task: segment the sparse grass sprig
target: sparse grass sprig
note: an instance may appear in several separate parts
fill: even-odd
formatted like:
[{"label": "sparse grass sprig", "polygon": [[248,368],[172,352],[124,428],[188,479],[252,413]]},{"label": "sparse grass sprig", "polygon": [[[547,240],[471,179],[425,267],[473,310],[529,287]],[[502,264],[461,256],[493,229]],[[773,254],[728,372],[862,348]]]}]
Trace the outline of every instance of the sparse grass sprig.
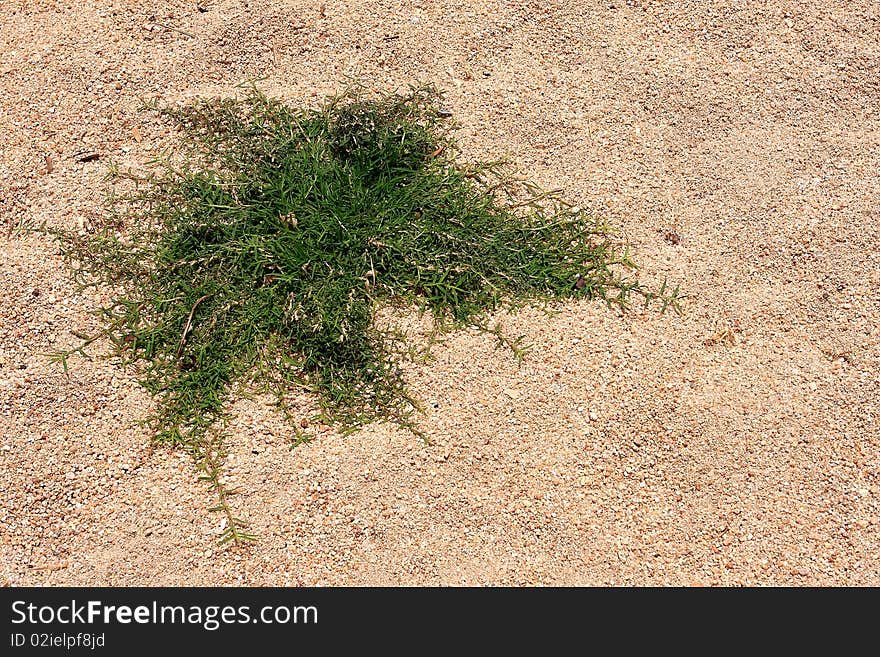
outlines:
[{"label": "sparse grass sprig", "polygon": [[[411,414],[419,403],[408,394],[400,369],[402,334],[377,326],[376,311],[389,304],[413,305],[431,313],[441,330],[471,326],[490,332],[522,358],[524,346],[489,324],[488,316],[499,308],[571,298],[596,298],[625,307],[635,297],[677,308],[678,289],[650,291],[624,274],[634,263],[601,220],[512,175],[500,164],[458,165],[450,127],[433,87],[418,87],[402,95],[371,96],[354,89],[315,109],[295,109],[254,92],[242,100],[203,101],[161,112],[181,128],[185,138],[177,165],[164,164],[148,177],[127,176],[129,192],[116,196],[104,230],[92,235],[58,234],[79,284],[110,284],[117,293],[113,303],[100,311],[102,336],[110,339],[116,355],[139,368],[142,383],[158,402],[151,424],[157,441],[188,448],[220,500],[216,509],[227,515],[225,538],[236,542],[250,536],[230,508],[221,469],[227,403],[232,385],[249,380],[274,393],[283,412],[290,389],[302,388],[319,398],[325,420],[347,430],[367,422],[390,420],[418,431]],[[293,422],[299,443],[309,438]],[[57,355],[64,366],[74,350]]]}]

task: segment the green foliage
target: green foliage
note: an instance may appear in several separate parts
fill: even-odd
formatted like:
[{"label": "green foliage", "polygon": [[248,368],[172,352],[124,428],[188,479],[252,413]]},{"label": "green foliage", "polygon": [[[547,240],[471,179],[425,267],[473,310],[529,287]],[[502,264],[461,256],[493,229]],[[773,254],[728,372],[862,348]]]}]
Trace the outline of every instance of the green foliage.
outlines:
[{"label": "green foliage", "polygon": [[[399,333],[377,327],[376,310],[388,305],[414,305],[432,314],[441,331],[471,325],[494,333],[521,357],[519,342],[488,326],[490,312],[517,304],[572,298],[597,298],[624,306],[634,296],[675,306],[678,290],[651,292],[620,273],[633,265],[601,221],[508,174],[500,163],[463,166],[455,162],[455,146],[435,91],[429,87],[377,98],[350,90],[317,109],[294,109],[254,93],[242,100],[206,101],[162,113],[183,129],[183,163],[140,178],[129,173],[130,191],[113,199],[106,227],[94,235],[59,234],[79,283],[111,285],[117,292],[113,304],[101,310],[103,329],[97,337],[107,337],[127,364],[138,364],[142,383],[159,402],[151,423],[158,442],[187,447],[220,499],[217,509],[227,514],[226,539],[237,541],[249,537],[229,507],[220,469],[226,404],[236,382],[254,383],[275,394],[283,410],[288,391],[301,386],[318,397],[326,420],[346,430],[375,420],[391,420],[418,431],[412,421],[416,402],[408,394],[400,372]],[[83,346],[56,356],[67,367],[67,357]]]}]

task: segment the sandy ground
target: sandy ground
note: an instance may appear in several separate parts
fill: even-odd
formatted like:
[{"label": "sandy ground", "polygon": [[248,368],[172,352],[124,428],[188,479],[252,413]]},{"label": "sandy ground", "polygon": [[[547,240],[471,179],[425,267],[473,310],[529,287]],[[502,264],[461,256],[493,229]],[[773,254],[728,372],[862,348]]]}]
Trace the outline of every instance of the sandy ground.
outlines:
[{"label": "sandy ground", "polygon": [[[880,234],[880,7],[874,2],[461,1],[457,2],[311,2],[206,0],[173,2],[0,0],[0,581],[12,584],[385,584],[791,584],[880,585]],[[435,441],[429,446],[389,426],[376,426],[344,439],[329,431],[308,446],[288,450],[289,429],[259,401],[238,404],[228,473],[244,492],[234,500],[261,540],[238,550],[217,547],[220,517],[204,510],[214,501],[182,453],[148,449],[149,437],[136,423],[150,405],[130,374],[103,360],[76,363],[69,381],[40,354],[74,344],[70,329],[89,330],[96,296],[79,296],[66,280],[57,248],[45,237],[12,229],[43,223],[87,229],[99,210],[107,162],[138,165],[174,140],[150,114],[138,111],[140,97],[172,102],[232,92],[247,77],[263,77],[262,89],[296,103],[315,103],[344,84],[347,75],[387,90],[420,78],[443,86],[459,122],[462,151],[470,157],[508,156],[523,172],[618,223],[632,242],[645,279],[680,281],[690,296],[684,317],[635,312],[623,317],[597,304],[570,305],[549,318],[534,310],[504,320],[536,346],[522,367],[484,335],[451,335],[431,363],[408,370],[413,389],[426,403],[423,426]]]}]

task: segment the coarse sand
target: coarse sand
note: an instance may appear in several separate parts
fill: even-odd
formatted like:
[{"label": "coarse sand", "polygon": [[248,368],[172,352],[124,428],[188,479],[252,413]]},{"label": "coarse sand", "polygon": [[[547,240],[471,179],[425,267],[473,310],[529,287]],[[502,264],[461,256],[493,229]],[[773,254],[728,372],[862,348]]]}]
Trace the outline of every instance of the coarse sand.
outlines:
[{"label": "coarse sand", "polygon": [[[541,0],[432,2],[230,0],[114,1],[0,0],[0,583],[15,585],[489,585],[880,585],[880,202],[880,5],[871,1],[678,2]],[[426,408],[421,423],[432,443],[385,424],[345,437],[321,428],[317,441],[290,450],[291,429],[260,399],[236,403],[227,473],[242,492],[232,501],[260,538],[253,546],[219,547],[220,516],[206,511],[214,500],[185,453],[150,447],[147,431],[137,424],[151,404],[130,373],[105,360],[74,361],[69,381],[43,354],[77,343],[71,331],[90,331],[104,291],[77,293],[66,277],[57,244],[26,227],[43,224],[88,231],[100,213],[108,163],[137,167],[176,142],[170,128],[140,108],[142,99],[171,103],[240,92],[239,84],[258,77],[261,90],[295,104],[315,105],[355,77],[374,89],[395,90],[415,81],[436,82],[460,125],[457,137],[465,158],[505,158],[536,181],[609,218],[632,244],[642,280],[680,282],[688,296],[683,316],[636,310],[623,316],[599,303],[567,304],[550,317],[535,309],[504,318],[505,329],[535,345],[522,366],[490,337],[470,331],[449,335],[431,363],[407,365],[407,378]]]}]

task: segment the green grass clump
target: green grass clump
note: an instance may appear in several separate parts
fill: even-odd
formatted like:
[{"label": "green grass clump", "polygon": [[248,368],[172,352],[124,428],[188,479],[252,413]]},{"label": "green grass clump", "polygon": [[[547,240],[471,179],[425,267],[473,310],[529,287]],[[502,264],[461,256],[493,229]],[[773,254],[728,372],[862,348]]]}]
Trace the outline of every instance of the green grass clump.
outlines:
[{"label": "green grass clump", "polygon": [[[620,273],[633,265],[601,221],[507,174],[500,164],[458,165],[450,124],[433,88],[416,88],[406,94],[377,97],[349,90],[318,109],[294,109],[254,92],[242,100],[206,101],[162,112],[183,130],[183,162],[134,180],[133,190],[116,199],[106,227],[93,236],[62,234],[62,242],[80,284],[110,284],[117,293],[112,304],[100,311],[104,327],[98,336],[109,338],[126,363],[138,363],[142,383],[158,402],[151,423],[157,441],[188,448],[221,499],[216,509],[228,514],[225,540],[249,537],[230,510],[221,475],[224,412],[234,384],[244,382],[274,392],[281,406],[290,390],[301,386],[318,396],[326,420],[346,430],[374,420],[392,420],[411,427],[415,402],[407,393],[400,371],[400,333],[377,326],[376,311],[390,304],[415,305],[432,314],[441,329],[475,326],[489,331],[488,314],[502,306],[569,298],[598,298],[624,306],[635,293],[647,302],[659,297],[663,308],[676,302],[676,292],[650,291]],[[68,351],[58,357],[67,366]]]}]

